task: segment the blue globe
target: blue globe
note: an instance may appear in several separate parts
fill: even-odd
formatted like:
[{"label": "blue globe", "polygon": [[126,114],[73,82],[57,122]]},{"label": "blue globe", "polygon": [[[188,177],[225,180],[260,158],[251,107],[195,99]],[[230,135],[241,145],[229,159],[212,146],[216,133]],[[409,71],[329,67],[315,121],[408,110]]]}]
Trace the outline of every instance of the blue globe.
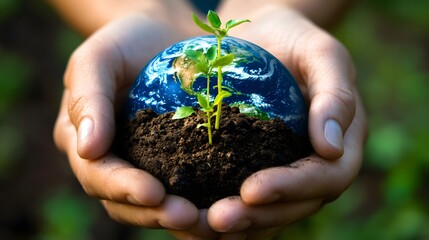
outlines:
[{"label": "blue globe", "polygon": [[[303,137],[307,137],[307,109],[301,92],[292,76],[284,65],[270,53],[258,46],[242,39],[226,37],[222,41],[222,55],[231,53],[235,56],[232,64],[222,67],[223,85],[233,94],[222,101],[229,104],[240,104],[253,107],[271,118],[280,118],[294,131]],[[206,91],[207,77],[198,73],[185,53],[188,49],[206,52],[210,47],[218,45],[214,36],[203,36],[181,41],[167,48],[152,59],[139,74],[130,90],[126,104],[125,111],[129,119],[133,119],[137,110],[149,108],[159,114],[176,111],[177,108],[184,106],[199,106],[197,98],[193,95],[185,88],[191,86],[193,92],[201,92]],[[210,86],[217,86],[217,69],[213,69],[214,73],[210,78]],[[211,88],[212,101],[218,91]]]}]

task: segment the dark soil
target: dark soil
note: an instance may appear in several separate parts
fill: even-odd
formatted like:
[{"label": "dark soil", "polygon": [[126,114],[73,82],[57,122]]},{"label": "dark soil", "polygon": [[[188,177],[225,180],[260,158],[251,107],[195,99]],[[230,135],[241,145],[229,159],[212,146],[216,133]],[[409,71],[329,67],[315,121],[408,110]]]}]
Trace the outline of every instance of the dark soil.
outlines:
[{"label": "dark soil", "polygon": [[197,128],[197,125],[204,122],[202,118],[194,114],[187,118],[178,120],[172,120],[173,112],[159,115],[149,109],[137,112],[135,119],[125,124],[125,129],[119,130],[119,137],[122,147],[121,152],[124,157],[137,167],[146,171],[158,178],[164,185],[168,193],[185,197],[192,202],[199,208],[206,208],[216,201],[229,196],[238,195],[242,182],[253,173],[262,169],[289,164],[296,160],[309,155],[311,149],[307,140],[293,133],[280,119],[262,120],[240,114],[238,108],[223,106],[220,130],[213,130],[213,145],[208,145],[207,128]]}]

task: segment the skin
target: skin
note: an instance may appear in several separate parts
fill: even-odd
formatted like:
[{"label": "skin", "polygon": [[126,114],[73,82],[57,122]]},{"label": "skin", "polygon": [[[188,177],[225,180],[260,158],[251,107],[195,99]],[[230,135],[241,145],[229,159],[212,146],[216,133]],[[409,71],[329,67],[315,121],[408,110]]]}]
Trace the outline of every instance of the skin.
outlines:
[{"label": "skin", "polygon": [[[79,12],[79,3],[85,5],[86,1],[76,0],[76,5],[64,7],[64,1],[52,0],[69,21],[84,33],[97,29],[71,56],[64,78],[65,88],[61,107],[54,131],[54,138],[58,148],[66,153],[73,171],[86,192],[91,196],[100,199],[110,216],[120,222],[148,228],[166,228],[179,239],[269,239],[291,223],[317,212],[322,205],[336,199],[351,183],[358,173],[362,160],[363,145],[366,137],[366,118],[355,83],[355,71],[351,60],[345,48],[331,36],[312,22],[321,17],[320,26],[328,23],[333,19],[319,16],[335,15],[345,1],[332,1],[332,8],[324,14],[311,14],[318,11],[303,10],[305,4],[292,1],[250,1],[236,0],[224,1],[217,10],[222,19],[251,19],[252,23],[243,25],[230,31],[230,35],[251,41],[267,49],[284,63],[296,78],[309,104],[309,127],[310,137],[315,153],[289,167],[272,168],[257,172],[243,182],[240,195],[220,200],[207,209],[199,210],[186,199],[166,193],[161,183],[151,175],[135,168],[109,151],[114,137],[115,109],[120,106],[126,92],[141,68],[157,53],[172,43],[190,37],[205,34],[194,27],[190,17],[190,7],[186,1],[148,1],[149,11],[139,7],[120,8],[114,0],[104,10],[102,22],[96,13],[82,16],[91,24],[85,24],[76,19],[72,11]],[[153,11],[159,7],[159,15],[154,16]],[[113,14],[107,14],[110,5]],[[314,1],[308,0],[309,7]],[[170,14],[171,21],[166,18]]]}]

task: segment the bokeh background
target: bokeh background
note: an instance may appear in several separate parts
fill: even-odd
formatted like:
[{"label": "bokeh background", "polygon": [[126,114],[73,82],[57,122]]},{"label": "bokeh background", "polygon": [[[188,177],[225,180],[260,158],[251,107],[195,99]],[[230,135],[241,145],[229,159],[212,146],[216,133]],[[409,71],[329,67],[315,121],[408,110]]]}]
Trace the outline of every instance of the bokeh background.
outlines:
[{"label": "bokeh background", "polygon": [[[429,90],[429,1],[419,0],[361,0],[350,10],[341,23],[332,32],[350,51],[358,70],[358,83],[368,112],[370,131],[362,171],[352,186],[336,201],[326,206],[317,214],[286,229],[277,239],[390,239],[429,239]],[[62,77],[69,55],[84,39],[61,21],[54,11],[40,0],[0,0],[0,239],[35,239],[39,240],[62,239],[132,239],[173,239],[161,230],[145,230],[119,224],[110,219],[97,201],[86,196],[71,172],[65,156],[57,151],[52,140],[52,130],[61,97]]]}]

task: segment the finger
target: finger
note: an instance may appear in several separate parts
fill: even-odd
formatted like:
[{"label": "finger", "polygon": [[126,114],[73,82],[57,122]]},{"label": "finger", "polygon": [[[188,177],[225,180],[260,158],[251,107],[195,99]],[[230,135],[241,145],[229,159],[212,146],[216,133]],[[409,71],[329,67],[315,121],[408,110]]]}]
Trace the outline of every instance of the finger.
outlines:
[{"label": "finger", "polygon": [[334,39],[328,35],[322,32],[317,32],[306,37],[310,40],[305,42],[299,60],[299,68],[304,76],[303,78],[306,84],[310,100],[309,119],[309,129],[310,139],[315,150],[319,155],[327,159],[336,159],[342,156],[344,150],[343,137],[345,132],[350,125],[355,114],[356,100],[353,88],[355,77],[355,70],[348,54],[344,47]]},{"label": "finger", "polygon": [[313,199],[305,201],[282,203],[271,204],[256,206],[251,206],[244,204],[239,197],[233,197],[219,200],[209,209],[208,216],[209,225],[216,231],[223,232],[240,232],[247,229],[260,228],[270,228],[284,226],[310,215],[320,208],[322,201],[321,199]]},{"label": "finger", "polygon": [[[114,112],[114,103],[120,103],[116,96],[126,91],[140,69],[151,58],[162,49],[178,39],[177,32],[143,14],[130,14],[113,21],[99,30],[86,41],[74,52],[68,65],[65,77],[65,84],[71,95],[68,107],[70,118],[78,133],[78,152],[81,157],[91,159],[99,157],[107,151],[112,143],[115,131]],[[141,37],[145,35],[143,43]]]},{"label": "finger", "polygon": [[70,119],[68,115],[68,103],[67,99],[69,98],[69,94],[67,90],[65,90],[62,99],[60,107],[59,113],[56,120],[53,133],[54,142],[55,142],[57,148],[62,151],[66,151],[70,139],[67,133],[72,133],[70,134],[75,135],[75,130],[73,125],[71,124]]},{"label": "finger", "polygon": [[181,230],[170,230],[169,232],[173,235],[178,239],[196,239],[194,240],[200,239],[202,240],[219,239],[219,234],[213,231],[210,227],[207,221],[207,209],[204,209],[199,211],[199,215],[198,220],[191,228],[185,230],[179,231]]},{"label": "finger", "polygon": [[341,179],[344,174],[342,173],[343,169],[337,166],[338,162],[332,163],[319,158],[315,154],[305,159],[302,159],[296,162],[290,167],[279,167],[263,170],[256,173],[247,178],[241,187],[241,195],[245,204],[254,205],[267,204],[276,202],[297,201],[316,198],[329,197],[336,195],[339,189],[346,189],[346,182],[350,178]]},{"label": "finger", "polygon": [[[71,123],[66,112],[66,101],[63,101],[59,116],[55,128],[55,141],[60,148],[67,152],[69,161],[73,171],[86,192],[91,196],[103,199],[108,199],[114,201],[149,206],[158,206],[166,194],[162,184],[155,178],[146,172],[136,168],[126,161],[122,160],[111,154],[96,160],[91,160],[83,159],[76,153],[76,131]],[[63,99],[67,99],[67,90]]]},{"label": "finger", "polygon": [[366,117],[359,99],[358,100],[356,116],[345,135],[344,142],[345,151],[343,156],[336,161],[327,161],[315,155],[300,160],[287,167],[282,167],[272,168],[260,171],[252,175],[243,182],[241,189],[241,197],[246,204],[265,204],[277,201],[298,201],[308,199],[321,198],[325,198],[325,201],[331,201],[340,195],[351,183],[358,173],[361,166],[364,142],[366,137]]},{"label": "finger", "polygon": [[119,222],[150,228],[164,228],[176,230],[183,230],[192,227],[198,219],[198,211],[194,205],[184,198],[172,195],[167,195],[161,205],[157,207],[147,207],[125,204],[106,200],[102,201],[103,204],[111,218]]},{"label": "finger", "polygon": [[96,160],[88,160],[80,159],[76,156],[68,156],[71,160],[71,165],[79,181],[88,195],[101,199],[105,199],[117,202],[134,204],[144,206],[158,206],[165,197],[165,190],[162,184],[153,176],[146,172],[136,168],[127,162],[118,158],[113,155],[108,155]]},{"label": "finger", "polygon": [[66,89],[68,90],[70,95],[68,101],[68,112],[71,122],[75,126],[77,133],[77,151],[82,158],[91,159],[97,158],[104,154],[108,150],[112,143],[115,131],[114,108],[115,95],[118,88],[116,80],[121,73],[121,65],[122,61],[120,52],[107,41],[101,42],[94,39],[94,36],[78,48],[73,54],[67,68],[64,80]]}]

